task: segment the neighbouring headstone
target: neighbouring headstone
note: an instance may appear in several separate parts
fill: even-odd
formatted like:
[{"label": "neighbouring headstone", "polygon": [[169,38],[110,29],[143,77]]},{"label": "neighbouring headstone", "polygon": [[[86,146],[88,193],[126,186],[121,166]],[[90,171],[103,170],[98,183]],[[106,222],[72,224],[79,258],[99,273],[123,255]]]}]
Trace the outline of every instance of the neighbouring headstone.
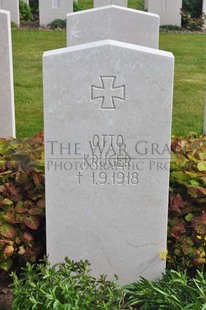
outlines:
[{"label": "neighbouring headstone", "polygon": [[148,12],[158,14],[160,17],[160,25],[175,25],[181,27],[181,16],[182,0],[148,0]]},{"label": "neighbouring headstone", "polygon": [[164,271],[165,263],[160,257],[160,253],[166,249],[169,177],[169,149],[171,133],[171,115],[173,91],[173,77],[174,59],[171,53],[115,41],[107,40],[46,52],[43,58],[44,92],[44,114],[46,162],[47,251],[52,264],[63,260],[66,255],[74,260],[87,259],[92,263],[93,275],[108,274],[110,278],[114,274],[119,274],[121,283],[135,282],[140,275],[150,279],[156,279]]},{"label": "neighbouring headstone", "polygon": [[73,0],[39,0],[39,13],[40,25],[43,26],[47,25],[56,19],[59,19],[66,20],[66,17],[67,13],[73,12]]},{"label": "neighbouring headstone", "polygon": [[203,14],[204,13],[206,13],[206,0],[203,0],[202,7]]},{"label": "neighbouring headstone", "polygon": [[202,12],[206,14],[206,0],[203,0],[203,4],[202,8],[204,8],[202,10],[204,11]]},{"label": "neighbouring headstone", "polygon": [[99,8],[73,13],[67,15],[67,46],[70,46],[102,40],[109,39],[145,46],[153,48],[158,48],[159,44],[159,16],[152,14],[136,10],[115,6],[106,6]]},{"label": "neighbouring headstone", "polygon": [[6,10],[10,12],[10,17],[12,22],[14,22],[18,27],[20,23],[19,8],[19,0],[0,0],[0,9],[2,10]]},{"label": "neighbouring headstone", "polygon": [[[206,14],[206,0],[201,0],[203,1],[202,4],[202,13],[205,14]],[[206,21],[205,19],[204,28],[205,30],[206,28]]]},{"label": "neighbouring headstone", "polygon": [[112,5],[116,5],[126,7],[128,6],[128,0],[94,0],[94,8],[103,6]]},{"label": "neighbouring headstone", "polygon": [[14,100],[13,75],[12,52],[11,37],[10,14],[9,12],[4,10],[0,10],[0,70],[0,138],[15,137],[15,123]]}]

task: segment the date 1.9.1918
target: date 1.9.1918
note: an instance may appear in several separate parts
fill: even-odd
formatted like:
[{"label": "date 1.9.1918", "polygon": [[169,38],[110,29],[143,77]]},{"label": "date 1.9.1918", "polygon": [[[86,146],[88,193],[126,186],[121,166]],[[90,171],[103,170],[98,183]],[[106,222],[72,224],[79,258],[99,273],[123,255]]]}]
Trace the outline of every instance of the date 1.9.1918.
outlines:
[{"label": "date 1.9.1918", "polygon": [[124,185],[122,184],[129,185],[137,185],[139,182],[139,176],[137,172],[114,172],[111,174],[112,173],[100,172],[92,172],[90,179],[93,185]]}]

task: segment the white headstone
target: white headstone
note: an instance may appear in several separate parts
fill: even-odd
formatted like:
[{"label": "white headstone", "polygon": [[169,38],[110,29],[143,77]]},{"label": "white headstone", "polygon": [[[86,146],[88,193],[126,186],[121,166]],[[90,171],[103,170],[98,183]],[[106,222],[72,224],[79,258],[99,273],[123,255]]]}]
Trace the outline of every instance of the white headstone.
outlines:
[{"label": "white headstone", "polygon": [[66,20],[66,17],[67,13],[73,12],[73,0],[39,0],[39,13],[40,25],[43,26],[47,25],[56,19],[59,19]]},{"label": "white headstone", "polygon": [[158,14],[160,17],[160,25],[175,25],[181,27],[181,14],[180,14],[182,6],[182,0],[148,0],[148,12]]},{"label": "white headstone", "polygon": [[12,53],[11,37],[10,14],[8,11],[0,10],[0,43],[1,41],[0,48],[0,138],[15,137],[15,123],[14,102],[13,74]]},{"label": "white headstone", "polygon": [[128,6],[128,0],[93,0],[94,6],[94,8],[103,6],[112,5],[116,5],[126,7]]},{"label": "white headstone", "polygon": [[43,67],[44,77],[44,115],[46,158],[47,251],[52,264],[63,260],[66,255],[74,260],[87,259],[91,262],[93,272],[96,276],[103,273],[108,275],[119,274],[121,283],[129,283],[137,280],[140,275],[154,280],[160,276],[165,267],[165,262],[160,257],[160,252],[166,249],[169,175],[169,151],[171,128],[171,114],[173,91],[173,74],[174,60],[171,53],[115,41],[106,40],[44,53]]},{"label": "white headstone", "polygon": [[[202,13],[206,14],[206,0],[203,0],[202,7]],[[205,19],[204,28],[205,30],[206,28],[206,21]]]},{"label": "white headstone", "polygon": [[102,40],[109,39],[116,40],[128,43],[136,44],[153,48],[158,48],[159,44],[159,18],[156,14],[151,14],[136,10],[115,6],[106,6],[100,8],[82,11],[81,12],[73,13],[67,15],[67,46],[77,45]]},{"label": "white headstone", "polygon": [[205,13],[206,15],[206,0],[203,0],[203,13]]},{"label": "white headstone", "polygon": [[20,22],[19,9],[19,0],[0,0],[0,9],[9,11],[10,13],[10,17],[12,22],[13,22],[19,26]]}]

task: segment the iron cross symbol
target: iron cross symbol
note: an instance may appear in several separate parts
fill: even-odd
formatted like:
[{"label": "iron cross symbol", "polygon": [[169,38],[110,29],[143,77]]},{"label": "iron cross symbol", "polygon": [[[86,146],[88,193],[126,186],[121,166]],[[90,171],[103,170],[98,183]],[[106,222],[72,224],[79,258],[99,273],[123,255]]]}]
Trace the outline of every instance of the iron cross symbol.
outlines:
[{"label": "iron cross symbol", "polygon": [[116,87],[115,84],[116,80],[116,76],[100,76],[100,80],[101,86],[96,86],[92,85],[91,88],[91,98],[92,102],[94,100],[101,99],[101,105],[100,109],[108,109],[112,110],[116,109],[116,105],[115,105],[117,100],[125,101],[125,85],[120,86]]}]

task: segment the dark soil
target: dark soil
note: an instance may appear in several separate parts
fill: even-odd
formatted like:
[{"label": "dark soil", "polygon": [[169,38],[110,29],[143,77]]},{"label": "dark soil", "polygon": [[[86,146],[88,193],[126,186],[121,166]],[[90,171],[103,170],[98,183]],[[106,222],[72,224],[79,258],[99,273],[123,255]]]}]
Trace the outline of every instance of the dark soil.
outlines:
[{"label": "dark soil", "polygon": [[11,278],[5,275],[0,274],[0,310],[10,310],[11,308],[12,302],[13,296],[12,298],[12,293],[11,286],[10,286],[12,282]]},{"label": "dark soil", "polygon": [[21,21],[20,24],[20,28],[27,29],[37,29],[41,28],[39,26],[39,21],[37,20],[28,22],[24,21]]}]

